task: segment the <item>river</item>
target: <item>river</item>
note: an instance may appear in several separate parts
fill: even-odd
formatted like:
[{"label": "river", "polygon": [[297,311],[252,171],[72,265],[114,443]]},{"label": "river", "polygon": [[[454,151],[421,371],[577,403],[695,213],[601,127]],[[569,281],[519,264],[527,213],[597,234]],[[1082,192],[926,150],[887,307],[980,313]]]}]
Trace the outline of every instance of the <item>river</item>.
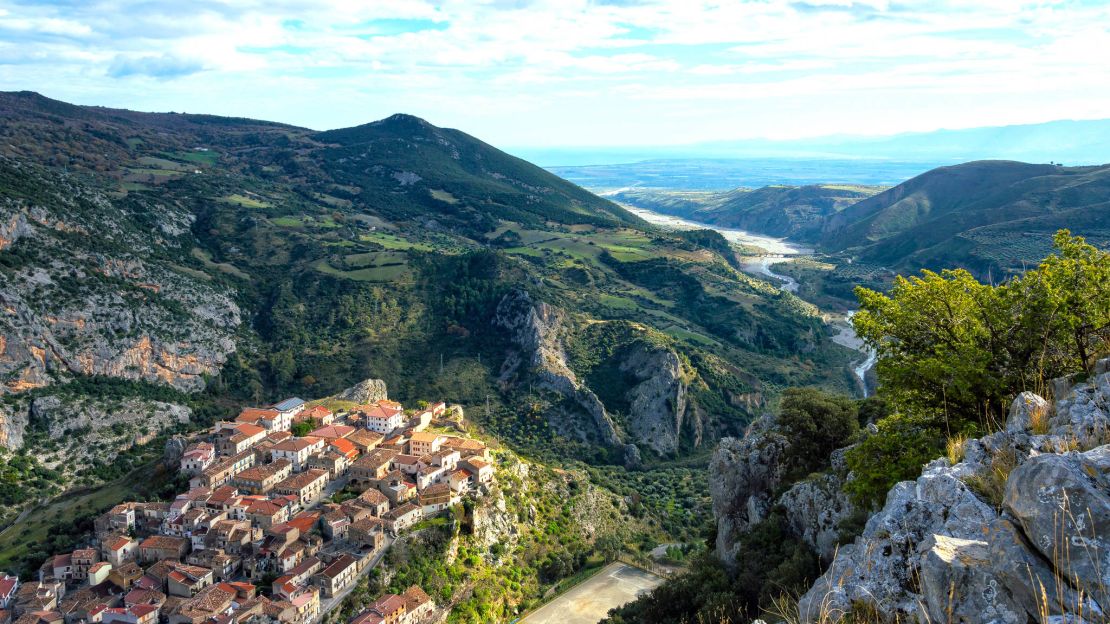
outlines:
[{"label": "river", "polygon": [[[770,278],[778,283],[779,288],[786,292],[797,293],[800,285],[793,277],[774,272],[772,266],[812,255],[813,250],[782,239],[746,231],[697,222],[636,207],[622,204],[626,209],[652,224],[671,229],[711,229],[721,233],[730,243],[763,249],[766,253],[745,258],[743,265],[745,271]],[[871,394],[866,374],[877,362],[877,356],[855,333],[851,323],[854,310],[843,316],[830,316],[830,323],[837,332],[830,339],[837,344],[859,351],[865,357],[850,364],[865,397]]]}]

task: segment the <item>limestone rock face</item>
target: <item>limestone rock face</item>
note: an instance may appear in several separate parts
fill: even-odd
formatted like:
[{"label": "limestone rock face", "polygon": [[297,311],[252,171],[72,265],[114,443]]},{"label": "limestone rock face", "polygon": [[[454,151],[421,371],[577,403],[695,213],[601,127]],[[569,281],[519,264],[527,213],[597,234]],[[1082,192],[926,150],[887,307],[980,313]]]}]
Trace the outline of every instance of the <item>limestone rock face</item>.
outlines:
[{"label": "limestone rock face", "polygon": [[784,470],[782,459],[788,441],[773,430],[771,416],[763,416],[751,425],[744,439],[726,438],[721,440],[711,460],[709,468],[709,487],[718,528],[716,543],[717,556],[727,566],[734,566],[737,545],[740,535],[765,518],[770,510],[773,492],[781,481]]},{"label": "limestone rock face", "polygon": [[182,436],[176,435],[168,438],[166,442],[163,454],[163,465],[168,469],[178,468],[188,442]]},{"label": "limestone rock face", "polygon": [[687,409],[686,386],[682,379],[682,365],[678,355],[667,349],[649,349],[638,345],[621,364],[620,369],[640,381],[626,393],[630,403],[629,432],[636,441],[649,446],[660,455],[674,454],[678,449]]},{"label": "limestone rock face", "polygon": [[[234,337],[242,317],[231,290],[182,269],[172,257],[187,254],[193,245],[188,233],[195,217],[184,208],[156,203],[144,206],[141,224],[129,203],[115,201],[98,191],[67,177],[56,177],[18,161],[0,157],[0,167],[44,190],[35,200],[0,199],[0,251],[14,254],[15,261],[0,278],[0,394],[17,394],[76,376],[99,375],[165,384],[186,392],[204,388],[206,376],[216,375],[235,346]],[[19,440],[19,434],[8,433],[6,445]],[[152,221],[159,227],[142,225]]]},{"label": "limestone rock face", "polygon": [[1047,401],[1034,393],[1026,391],[1019,394],[1012,404],[1009,413],[1006,423],[1006,432],[1024,432],[1031,429],[1033,421],[1039,417],[1046,417],[1051,408]]},{"label": "limestone rock face", "polygon": [[843,490],[844,480],[834,473],[825,473],[798,483],[793,486],[778,498],[777,503],[784,508],[787,520],[792,531],[815,551],[825,561],[830,561],[835,553],[838,543],[840,523],[854,512],[854,507]]},{"label": "limestone rock face", "polygon": [[[1069,379],[1054,385],[1063,390],[1054,407],[1035,395],[1022,393],[1012,405],[1006,430],[967,442],[963,461],[953,466],[945,458],[929,462],[918,479],[897,484],[888,494],[884,508],[870,518],[862,535],[853,544],[842,546],[826,572],[798,602],[803,621],[839,622],[856,604],[868,605],[894,622],[1027,622],[1048,619],[1061,622],[1102,621],[1110,602],[1110,439],[1106,435],[1110,402],[1110,374],[1102,362],[1094,378],[1074,386]],[[1001,503],[984,501],[968,484],[997,474],[998,457],[1010,466]],[[1032,435],[1029,424],[1037,410],[1051,410],[1047,434]]]},{"label": "limestone rock face", "polygon": [[45,465],[65,471],[78,469],[97,460],[109,461],[118,453],[134,445],[149,442],[161,432],[177,424],[186,423],[192,418],[192,412],[187,406],[139,398],[112,399],[82,398],[77,400],[60,395],[48,395],[34,398],[29,409],[29,426],[43,430],[50,439],[62,441],[64,445],[54,450],[40,452],[39,458]]},{"label": "limestone rock face", "polygon": [[1012,472],[1007,482],[1004,505],[1017,521],[1036,548],[1050,561],[1055,562],[1088,595],[1104,606],[1110,607],[1110,491],[1110,444],[1084,453],[1071,452],[1063,455],[1043,454],[1031,458]]},{"label": "limestone rock face", "polygon": [[986,541],[935,535],[932,539],[933,545],[924,556],[921,571],[921,584],[928,616],[937,622],[996,622],[1000,624],[1024,624],[1028,616],[1007,590],[993,578],[994,567],[991,557],[991,548]]},{"label": "limestone rock face", "polygon": [[12,449],[22,448],[24,433],[28,424],[28,410],[2,405],[0,409],[0,447]]},{"label": "limestone rock face", "polygon": [[599,399],[591,390],[580,383],[568,365],[561,337],[564,312],[543,302],[535,302],[526,290],[518,289],[506,295],[498,305],[493,324],[506,331],[520,353],[507,359],[501,374],[502,383],[507,383],[516,375],[521,364],[527,362],[528,370],[541,387],[572,401],[589,416],[601,441],[610,446],[622,445],[622,439],[612,419]]},{"label": "limestone rock face", "polygon": [[379,401],[388,399],[388,394],[386,384],[383,380],[377,379],[366,379],[336,395],[337,400],[351,401],[360,404],[374,403]]}]

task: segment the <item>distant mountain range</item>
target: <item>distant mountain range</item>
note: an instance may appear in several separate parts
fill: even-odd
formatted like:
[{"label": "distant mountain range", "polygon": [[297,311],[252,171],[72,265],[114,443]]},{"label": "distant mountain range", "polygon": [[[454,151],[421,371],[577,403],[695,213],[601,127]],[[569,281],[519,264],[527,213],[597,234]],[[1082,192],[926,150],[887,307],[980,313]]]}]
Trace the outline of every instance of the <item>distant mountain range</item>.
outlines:
[{"label": "distant mountain range", "polygon": [[588,147],[584,148],[521,148],[508,150],[516,155],[549,168],[624,164],[645,161],[699,159],[737,159],[868,160],[930,163],[934,165],[951,164],[972,160],[1001,159],[1074,165],[1110,163],[1110,119],[1096,120],[1063,120],[1031,124],[911,133],[874,137],[841,135],[782,141],[761,139],[720,141],[673,146],[649,146],[633,148]]}]

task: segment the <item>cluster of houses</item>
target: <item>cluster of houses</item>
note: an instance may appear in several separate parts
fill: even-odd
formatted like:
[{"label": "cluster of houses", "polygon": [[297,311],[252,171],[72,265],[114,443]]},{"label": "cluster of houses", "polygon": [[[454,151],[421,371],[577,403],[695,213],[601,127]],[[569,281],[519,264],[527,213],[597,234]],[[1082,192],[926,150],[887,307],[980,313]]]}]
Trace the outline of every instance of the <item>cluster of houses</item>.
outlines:
[{"label": "cluster of houses", "polygon": [[[97,518],[92,545],[46,560],[36,580],[21,583],[17,577],[0,574],[0,624],[313,624],[342,599],[400,532],[459,503],[465,495],[481,495],[495,476],[488,448],[477,440],[430,431],[448,408],[443,402],[407,413],[399,403],[385,400],[337,412],[293,398],[265,408],[245,408],[234,421],[218,422],[206,436],[184,448],[179,469],[190,477],[190,488],[170,502],[125,502]],[[421,624],[437,609],[421,588],[412,586],[402,595],[385,595],[357,617],[352,624]]]}]

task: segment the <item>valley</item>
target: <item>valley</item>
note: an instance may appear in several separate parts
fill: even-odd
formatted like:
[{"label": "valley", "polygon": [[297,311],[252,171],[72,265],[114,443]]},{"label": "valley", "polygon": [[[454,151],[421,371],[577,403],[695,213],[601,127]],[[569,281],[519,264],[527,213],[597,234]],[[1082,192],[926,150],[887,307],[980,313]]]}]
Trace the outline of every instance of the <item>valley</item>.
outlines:
[{"label": "valley", "polygon": [[[834,528],[794,528],[807,501],[845,500],[822,424],[780,433],[764,419],[794,401],[829,418],[852,417],[833,441],[845,444],[884,415],[886,397],[876,398],[875,338],[856,334],[857,284],[888,292],[896,274],[910,267],[941,269],[965,261],[945,248],[992,260],[984,269],[1007,275],[1050,243],[1030,235],[1006,257],[966,243],[986,228],[1025,228],[1031,201],[1051,206],[1048,216],[1085,214],[1082,233],[1102,242],[1100,191],[1106,168],[1049,168],[1008,163],[973,163],[935,170],[889,187],[828,183],[717,191],[625,188],[600,197],[465,134],[405,114],[326,133],[255,120],[79,107],[28,93],[3,93],[0,159],[0,295],[8,311],[0,319],[0,565],[28,580],[61,553],[105,547],[95,519],[124,502],[159,507],[185,495],[188,485],[164,463],[186,440],[219,439],[244,405],[274,406],[284,396],[326,397],[318,405],[345,415],[368,402],[345,397],[355,387],[389,388],[389,398],[410,406],[440,396],[460,407],[468,434],[490,442],[501,489],[437,509],[381,556],[319,616],[331,622],[366,615],[380,599],[418,585],[457,622],[503,621],[533,611],[616,560],[696,571],[723,543],[762,556],[744,532],[758,525],[804,578],[815,570],[810,549],[827,546]],[[756,511],[774,495],[795,516],[723,521],[721,453],[752,451],[731,441],[766,427],[775,444],[818,444],[788,474],[759,476],[770,464],[727,464],[783,487],[760,493]],[[933,247],[905,244],[939,224],[948,228]],[[848,505],[820,522],[854,530]],[[343,469],[326,495],[343,510]],[[180,528],[150,528],[146,537],[179,537]],[[273,466],[279,458],[263,453],[249,470]],[[315,519],[308,528],[310,547],[326,528]],[[978,218],[951,218],[970,200]],[[398,455],[420,455],[396,440]],[[992,185],[968,182],[989,173]]]},{"label": "valley", "polygon": [[[768,278],[784,292],[797,293],[800,285],[794,277],[774,272],[771,267],[810,256],[814,250],[781,239],[750,232],[703,223],[699,223],[671,215],[660,214],[647,209],[628,206],[629,210],[646,221],[667,228],[684,230],[710,229],[720,233],[726,240],[740,248],[742,256],[741,261],[744,271]],[[836,332],[828,339],[837,344],[863,353],[863,358],[852,362],[852,369],[864,397],[871,393],[869,374],[876,361],[876,354],[857,337],[850,322],[855,310],[843,312],[826,312],[825,316]]]}]

